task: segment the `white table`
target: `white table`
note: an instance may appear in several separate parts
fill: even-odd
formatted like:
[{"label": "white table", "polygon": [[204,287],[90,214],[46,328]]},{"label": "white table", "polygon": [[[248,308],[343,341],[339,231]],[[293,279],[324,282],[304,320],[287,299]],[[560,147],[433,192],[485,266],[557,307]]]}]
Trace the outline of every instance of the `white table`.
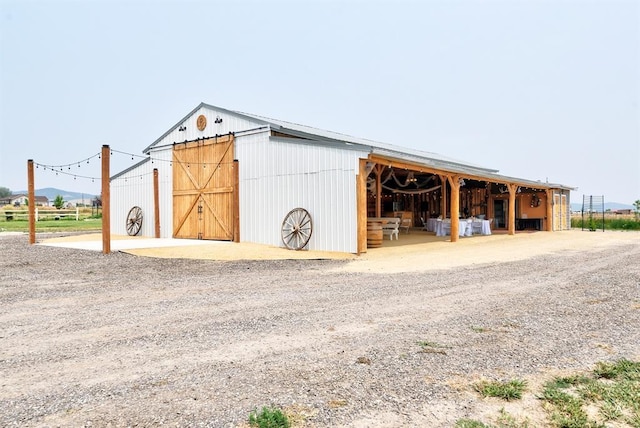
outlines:
[{"label": "white table", "polygon": [[[451,234],[451,219],[446,219],[442,220],[440,219],[436,219],[436,236],[446,236]],[[458,235],[462,237],[467,233],[468,225],[467,220],[459,220],[459,226]]]},{"label": "white table", "polygon": [[476,219],[471,222],[471,234],[475,233],[479,233],[483,235],[491,235],[490,221],[488,220],[482,220]]},{"label": "white table", "polygon": [[[479,220],[459,219],[459,228],[458,233],[460,237],[467,236],[471,236],[474,234],[491,235],[490,222],[489,220]],[[451,232],[451,219],[435,219],[436,221],[435,231],[437,236],[448,236]]]},{"label": "white table", "polygon": [[436,232],[436,228],[438,219],[436,218],[428,218],[427,221],[427,231],[432,232]]}]

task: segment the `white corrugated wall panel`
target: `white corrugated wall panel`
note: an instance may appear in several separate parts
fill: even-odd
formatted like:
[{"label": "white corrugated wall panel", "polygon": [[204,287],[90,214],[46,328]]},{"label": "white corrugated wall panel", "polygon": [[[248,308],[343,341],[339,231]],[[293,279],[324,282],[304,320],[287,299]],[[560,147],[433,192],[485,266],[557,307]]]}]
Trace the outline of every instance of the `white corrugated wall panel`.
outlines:
[{"label": "white corrugated wall panel", "polygon": [[112,180],[110,184],[111,224],[111,233],[117,235],[126,235],[126,220],[129,210],[134,206],[139,206],[143,212],[143,222],[139,236],[155,237],[154,201],[153,196],[153,169],[158,168],[160,219],[160,227],[161,237],[166,238],[172,236],[172,185],[171,148],[151,152],[150,160]]},{"label": "white corrugated wall panel", "polygon": [[359,166],[359,159],[367,157],[367,152],[316,145],[286,142],[263,133],[238,137],[236,141],[236,156],[240,163],[240,240],[278,246],[283,246],[281,239],[281,225],[286,214],[292,209],[300,207],[309,211],[313,221],[313,232],[308,249],[357,253],[357,223],[356,178]]},{"label": "white corrugated wall panel", "polygon": [[[208,138],[217,135],[225,135],[231,132],[237,132],[254,129],[258,127],[265,126],[237,116],[223,113],[203,107],[196,112],[158,142],[156,146],[160,147],[166,145],[199,139],[204,137]],[[203,131],[198,130],[196,122],[199,115],[204,115],[207,120],[207,125]],[[218,117],[223,121],[219,123],[215,123]],[[186,129],[181,130],[182,126]]]}]

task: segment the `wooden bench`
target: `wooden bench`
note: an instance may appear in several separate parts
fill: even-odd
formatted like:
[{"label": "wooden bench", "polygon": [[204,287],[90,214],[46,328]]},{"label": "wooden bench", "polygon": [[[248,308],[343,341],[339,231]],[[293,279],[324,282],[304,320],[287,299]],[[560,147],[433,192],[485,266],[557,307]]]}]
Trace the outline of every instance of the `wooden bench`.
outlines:
[{"label": "wooden bench", "polygon": [[401,220],[396,217],[375,217],[366,219],[371,222],[381,222],[383,235],[388,235],[390,240],[393,239],[394,234],[397,241],[399,234],[399,229]]}]

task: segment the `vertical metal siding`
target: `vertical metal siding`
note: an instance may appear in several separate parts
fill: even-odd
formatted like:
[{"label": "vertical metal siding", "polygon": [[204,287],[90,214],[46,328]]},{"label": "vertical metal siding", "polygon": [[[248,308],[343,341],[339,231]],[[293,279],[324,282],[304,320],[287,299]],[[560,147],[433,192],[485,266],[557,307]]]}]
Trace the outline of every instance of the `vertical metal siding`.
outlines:
[{"label": "vertical metal siding", "polygon": [[291,143],[272,138],[266,133],[237,137],[236,144],[236,156],[240,163],[240,240],[278,246],[282,246],[280,231],[283,218],[293,208],[302,207],[309,211],[313,220],[313,232],[308,249],[357,253],[357,225],[356,178],[360,158],[368,156],[366,152],[305,144]]},{"label": "vertical metal siding", "polygon": [[126,235],[126,218],[129,211],[133,206],[139,206],[143,211],[143,221],[140,236],[154,237],[155,229],[153,190],[153,169],[158,168],[159,182],[160,228],[162,238],[172,237],[172,182],[171,147],[163,150],[151,152],[151,160],[111,181],[110,185],[111,199],[111,232],[116,235]]},{"label": "vertical metal siding", "polygon": [[[263,125],[232,115],[222,113],[203,107],[194,114],[188,118],[155,145],[159,147],[171,144],[194,140],[205,137],[213,137],[216,135],[224,135],[232,132],[236,132],[253,129]],[[196,122],[199,115],[204,115],[207,120],[206,128],[202,131],[198,131]],[[214,123],[217,117],[222,119],[222,123]],[[184,131],[180,131],[181,126],[187,127]]]}]

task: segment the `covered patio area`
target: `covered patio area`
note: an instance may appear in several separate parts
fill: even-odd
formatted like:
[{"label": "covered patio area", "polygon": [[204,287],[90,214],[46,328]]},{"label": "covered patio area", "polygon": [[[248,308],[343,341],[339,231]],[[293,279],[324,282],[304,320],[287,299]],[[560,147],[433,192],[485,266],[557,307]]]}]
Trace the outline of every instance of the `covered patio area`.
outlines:
[{"label": "covered patio area", "polygon": [[[570,188],[564,186],[503,176],[492,170],[466,165],[449,165],[445,168],[430,167],[413,162],[374,155],[360,163],[365,196],[362,209],[366,214],[366,229],[371,230],[371,221],[389,218],[400,218],[404,226],[419,230],[426,224],[430,224],[429,230],[445,236],[448,241],[455,242],[472,234],[467,227],[467,221],[473,222],[474,228],[481,229],[484,235],[499,233],[513,235],[518,231],[547,231],[568,229],[570,224],[567,220]],[[433,227],[437,219],[444,226],[444,231]]]}]

